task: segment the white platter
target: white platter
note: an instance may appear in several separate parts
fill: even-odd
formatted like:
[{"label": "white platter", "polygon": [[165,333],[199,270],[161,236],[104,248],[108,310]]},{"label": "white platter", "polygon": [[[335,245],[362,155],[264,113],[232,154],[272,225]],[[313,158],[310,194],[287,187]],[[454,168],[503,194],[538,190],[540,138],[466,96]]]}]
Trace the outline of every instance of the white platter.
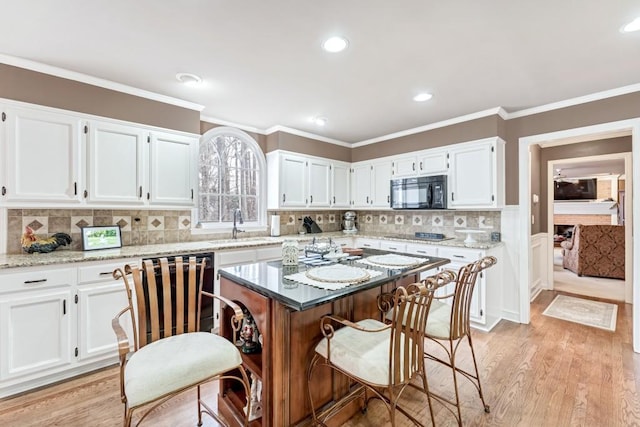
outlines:
[{"label": "white platter", "polygon": [[306,276],[311,279],[323,282],[358,283],[366,281],[371,277],[365,269],[337,264],[335,265],[314,268],[307,271]]},{"label": "white platter", "polygon": [[398,267],[405,267],[421,263],[423,259],[393,254],[387,254],[383,255],[375,255],[367,257],[366,260],[372,263],[381,265],[385,266]]}]

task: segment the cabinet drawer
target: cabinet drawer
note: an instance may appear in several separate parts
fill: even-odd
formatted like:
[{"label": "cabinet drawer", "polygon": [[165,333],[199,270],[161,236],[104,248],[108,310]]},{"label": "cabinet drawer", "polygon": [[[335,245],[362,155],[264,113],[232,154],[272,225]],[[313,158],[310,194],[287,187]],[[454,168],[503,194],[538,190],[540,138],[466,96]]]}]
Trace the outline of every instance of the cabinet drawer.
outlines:
[{"label": "cabinet drawer", "polygon": [[51,269],[43,270],[39,269],[33,270],[28,269],[18,272],[7,274],[0,274],[0,293],[48,288],[62,286],[70,286],[74,280],[73,273],[73,269],[67,268],[63,269]]},{"label": "cabinet drawer", "polygon": [[250,250],[246,250],[230,251],[219,252],[219,266],[225,266],[241,264],[246,263],[251,263],[255,261],[256,253],[255,248]]},{"label": "cabinet drawer", "polygon": [[274,260],[282,258],[282,249],[281,245],[276,247],[260,248],[256,250],[257,256],[257,261],[265,261]]},{"label": "cabinet drawer", "polygon": [[406,252],[412,254],[423,256],[433,256],[433,257],[437,256],[438,248],[434,246],[423,245],[419,244],[406,244]]},{"label": "cabinet drawer", "polygon": [[439,257],[448,258],[453,262],[469,263],[479,260],[483,255],[483,251],[475,250],[471,249],[451,248],[439,248],[438,255]]},{"label": "cabinet drawer", "polygon": [[381,241],[380,244],[380,249],[385,250],[397,252],[406,252],[406,245],[407,244],[403,243],[388,241]]},{"label": "cabinet drawer", "polygon": [[380,246],[380,242],[376,240],[370,239],[360,238],[356,238],[355,241],[355,246],[359,248],[373,248],[378,249]]},{"label": "cabinet drawer", "polygon": [[78,268],[78,283],[81,284],[89,283],[113,281],[113,271],[118,268],[122,268],[127,264],[133,265],[137,264],[136,260],[124,260],[123,260],[106,263],[84,266]]}]

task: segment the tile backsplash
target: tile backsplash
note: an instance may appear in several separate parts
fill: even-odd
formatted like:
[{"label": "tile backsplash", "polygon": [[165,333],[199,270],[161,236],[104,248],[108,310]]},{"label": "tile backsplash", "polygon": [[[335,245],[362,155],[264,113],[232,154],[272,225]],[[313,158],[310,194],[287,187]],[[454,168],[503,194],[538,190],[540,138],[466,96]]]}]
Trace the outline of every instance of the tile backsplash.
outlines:
[{"label": "tile backsplash", "polygon": [[[84,226],[120,225],[123,246],[225,239],[231,238],[231,225],[227,233],[191,234],[191,210],[61,209],[7,209],[7,253],[12,254],[22,253],[20,241],[25,226],[30,226],[39,237],[46,237],[57,232],[69,233],[73,239],[72,244],[59,250],[81,250],[81,239],[80,228]],[[487,230],[486,236],[477,237],[479,240],[488,239],[491,231],[500,231],[500,211],[392,211],[357,211],[356,227],[363,232],[383,234],[413,234],[418,231],[440,233],[453,237],[464,238],[457,230],[467,228]],[[343,216],[346,210],[315,211],[268,211],[267,220],[271,221],[271,215],[280,215],[280,235],[297,234],[301,223],[300,219],[310,216],[324,232],[341,231]],[[241,237],[268,236],[270,226],[264,231],[242,233]]]}]

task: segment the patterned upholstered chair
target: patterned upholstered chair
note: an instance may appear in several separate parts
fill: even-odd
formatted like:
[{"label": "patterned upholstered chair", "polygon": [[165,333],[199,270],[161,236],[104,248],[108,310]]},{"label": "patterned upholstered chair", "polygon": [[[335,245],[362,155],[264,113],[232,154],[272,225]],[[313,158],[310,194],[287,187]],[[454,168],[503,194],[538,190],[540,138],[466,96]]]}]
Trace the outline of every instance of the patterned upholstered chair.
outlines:
[{"label": "patterned upholstered chair", "polygon": [[625,275],[625,233],[624,226],[618,225],[587,225],[577,224],[574,229],[572,239],[561,243],[563,250],[563,267],[572,271],[579,275],[624,279]]}]

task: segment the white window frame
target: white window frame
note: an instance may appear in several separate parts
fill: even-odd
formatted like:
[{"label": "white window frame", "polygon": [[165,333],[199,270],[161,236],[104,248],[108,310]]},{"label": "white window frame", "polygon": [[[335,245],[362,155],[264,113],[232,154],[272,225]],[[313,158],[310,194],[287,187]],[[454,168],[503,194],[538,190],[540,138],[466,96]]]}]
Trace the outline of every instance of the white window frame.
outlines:
[{"label": "white window frame", "polygon": [[[198,154],[200,149],[200,145],[219,136],[231,136],[240,140],[253,150],[259,166],[258,182],[258,220],[250,222],[246,221],[239,228],[245,231],[267,231],[267,169],[266,158],[257,141],[244,131],[235,128],[223,126],[214,128],[206,132],[200,137],[198,147]],[[231,233],[231,224],[225,223],[199,222],[199,181],[198,183],[197,198],[198,204],[192,211],[192,224],[194,224],[191,230],[192,234]],[[198,163],[198,172],[200,167]]]}]

